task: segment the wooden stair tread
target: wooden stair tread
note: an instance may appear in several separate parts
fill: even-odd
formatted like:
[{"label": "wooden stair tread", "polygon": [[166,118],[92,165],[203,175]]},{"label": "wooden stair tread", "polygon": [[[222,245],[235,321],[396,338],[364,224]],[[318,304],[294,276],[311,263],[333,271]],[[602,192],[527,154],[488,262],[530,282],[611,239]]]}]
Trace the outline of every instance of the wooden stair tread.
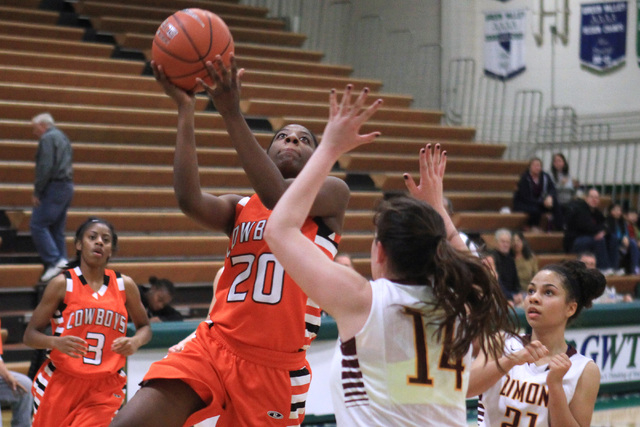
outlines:
[{"label": "wooden stair tread", "polygon": [[[154,34],[157,29],[167,16],[166,12],[153,8],[142,8],[134,6],[121,6],[112,4],[108,6],[108,15],[91,16],[90,19],[93,26],[96,30],[107,32],[130,32]],[[286,24],[283,20],[267,18],[244,16],[225,14],[217,14],[223,19],[227,25],[234,27],[244,27],[277,30],[283,30]],[[136,17],[138,12],[142,17]]]},{"label": "wooden stair tread", "polygon": [[[52,25],[37,23],[22,22],[18,21],[2,19],[0,22],[0,34],[16,36],[35,37],[48,38],[58,40],[73,40],[77,41],[81,40],[84,35],[84,29],[80,28]],[[0,63],[5,64],[4,61]]]},{"label": "wooden stair tread", "polygon": [[74,55],[65,55],[45,53],[41,53],[21,52],[9,50],[0,50],[0,63],[5,65],[33,67],[38,66],[50,70],[65,70],[95,72],[103,72],[132,75],[140,75],[144,67],[144,63],[134,61],[105,58],[86,57]]},{"label": "wooden stair tread", "polygon": [[[172,165],[175,151],[174,147],[160,146],[134,146],[126,144],[90,143],[73,142],[73,151],[74,163],[94,162],[98,159],[102,164],[139,164]],[[235,149],[230,148],[198,148],[198,157],[200,164],[211,166],[239,167],[240,165]],[[37,142],[17,141],[10,141],[0,140],[0,150],[2,151],[4,160],[30,161],[35,158],[37,147]]]},{"label": "wooden stair tread", "polygon": [[225,14],[242,16],[261,17],[265,17],[269,10],[268,8],[258,7],[238,4],[230,2],[203,0],[145,0],[141,1],[129,0],[97,0],[85,1],[81,0],[73,4],[77,13],[87,14],[96,13],[99,15],[106,15],[117,6],[124,9],[124,6],[129,6],[125,13],[130,16],[135,13],[135,9],[141,9],[149,16],[155,11],[159,11],[165,19],[177,10],[194,7],[209,10],[217,14]]},{"label": "wooden stair tread", "polygon": [[[244,113],[250,115],[273,116],[283,116],[295,114],[299,116],[312,117],[316,117],[326,119],[329,113],[329,107],[326,100],[314,103],[309,102],[269,99],[260,99],[253,98],[241,101],[241,107]],[[385,107],[379,109],[375,114],[375,119],[382,121],[416,122],[438,124],[443,114],[441,111],[433,111],[402,108]],[[373,99],[373,95],[369,98]]]},{"label": "wooden stair tread", "polygon": [[[556,253],[564,251],[562,243],[563,239],[563,232],[540,233],[526,232],[522,234],[528,242],[532,250],[536,255],[544,253]],[[495,247],[495,238],[493,233],[485,233],[481,235],[488,247]]]},{"label": "wooden stair tread", "polygon": [[[175,127],[144,126],[128,125],[110,125],[90,123],[70,123],[56,120],[56,125],[67,134],[72,141],[85,142],[97,142],[106,141],[112,143],[122,143],[136,145],[160,145],[175,146],[176,139]],[[6,120],[0,119],[0,130],[5,138],[33,140],[32,126],[28,120]],[[223,129],[196,129],[196,140],[199,147],[231,147],[228,133]],[[255,133],[257,140],[266,148],[272,137],[271,131],[267,133]]]},{"label": "wooden stair tread", "polygon": [[[156,109],[175,109],[175,102],[163,93],[141,92],[136,92],[121,90],[59,86],[36,84],[0,82],[0,99],[27,102],[40,102],[70,104],[85,104],[99,106]],[[209,103],[209,99],[199,95],[196,99],[196,111],[203,111]]]},{"label": "wooden stair tread", "polygon": [[[109,267],[133,278],[136,283],[146,283],[150,276],[162,277],[167,278],[175,283],[184,282],[212,282],[217,270],[223,265],[223,261],[145,261],[127,262],[115,260],[109,263]],[[0,288],[13,287],[26,287],[30,288],[37,284],[43,270],[42,265],[0,264]]]},{"label": "wooden stair tread", "polygon": [[[74,165],[74,183],[81,184],[94,184],[152,186],[173,186],[173,166],[131,165],[114,165],[81,163]],[[232,188],[249,186],[249,180],[242,168],[222,167],[200,167],[200,172],[201,185],[205,187],[223,187]],[[11,161],[0,161],[0,180],[6,183],[10,182],[21,183],[33,182],[34,177],[33,162]],[[332,176],[344,178],[345,174],[338,172],[331,172]]]},{"label": "wooden stair tread", "polygon": [[[248,28],[236,26],[229,26],[233,39],[243,42],[258,43],[269,45],[295,47],[301,47],[307,38],[304,34],[277,30]],[[149,34],[129,31],[129,32],[114,33],[113,35],[119,45],[129,48],[144,51],[151,49],[154,36],[154,31]]]},{"label": "wooden stair tread", "polygon": [[[174,203],[173,210],[154,211],[125,211],[97,209],[93,210],[73,209],[68,210],[66,230],[72,234],[89,216],[96,216],[111,222],[119,233],[127,232],[144,233],[156,231],[167,233],[190,232],[202,232],[206,229],[189,218],[177,208],[177,203]],[[373,231],[373,211],[359,212],[346,210],[344,230],[346,234],[363,231]],[[13,225],[19,232],[28,233],[31,210],[14,211],[16,217]],[[221,233],[217,233],[207,230],[207,234],[213,234],[227,238]],[[210,238],[200,235],[196,238]],[[166,238],[176,238],[176,236],[166,236]],[[189,236],[193,240],[196,236]]]},{"label": "wooden stair tread", "polygon": [[474,156],[492,158],[500,158],[506,149],[506,145],[496,144],[476,143],[471,141],[459,140],[436,139],[414,138],[401,138],[390,136],[381,136],[373,143],[360,146],[351,152],[353,154],[378,154],[383,153],[408,154],[413,155],[417,166],[418,152],[425,147],[427,143],[440,143],[445,150],[451,155]]},{"label": "wooden stair tread", "polygon": [[462,231],[475,233],[487,230],[495,231],[499,228],[518,229],[525,225],[527,217],[522,213],[503,214],[491,212],[463,212],[454,214],[453,220],[455,225]]},{"label": "wooden stair tread", "polygon": [[7,6],[0,6],[0,20],[4,21],[21,22],[25,22],[35,24],[44,24],[54,26],[57,22],[59,17],[59,13],[31,8]]},{"label": "wooden stair tread", "polygon": [[[74,188],[73,208],[80,208],[173,208],[177,207],[175,196],[172,186],[140,187],[130,186],[86,185],[75,183]],[[0,206],[18,208],[26,208],[30,209],[33,187],[32,183],[0,183]],[[354,210],[370,210],[374,208],[376,203],[383,195],[378,192],[364,192],[352,191],[348,208]],[[248,196],[255,192],[249,188],[226,188],[206,187],[202,189],[210,194],[219,195],[231,193]]]},{"label": "wooden stair tread", "polygon": [[[78,89],[83,88],[102,91],[106,90],[129,92],[131,87],[136,87],[135,95],[144,96],[144,92],[151,92],[172,102],[162,91],[160,87],[151,76],[146,76],[82,72],[70,70],[58,70],[55,74],[45,69],[30,67],[24,67],[0,65],[0,80],[6,84],[29,84],[35,81],[40,86],[48,85],[53,88],[70,89]],[[265,83],[253,83],[244,81],[242,91],[243,99],[262,98],[308,102],[327,102],[329,94],[329,89],[321,88]],[[412,100],[411,96],[400,94],[372,93],[371,97],[382,97],[387,107],[405,108],[410,106]]]},{"label": "wooden stair tread", "polygon": [[[3,118],[17,120],[27,117],[32,117],[43,111],[47,111],[52,114],[56,121],[95,124],[135,125],[153,127],[164,127],[175,128],[177,124],[178,114],[175,109],[165,110],[122,107],[84,105],[80,104],[8,101],[0,100],[0,114]],[[195,118],[196,128],[201,130],[212,129],[224,129],[224,124],[221,116],[213,112],[195,112]]]},{"label": "wooden stair tread", "polygon": [[[70,60],[83,59],[75,56],[50,55],[44,59],[54,60],[52,66],[46,62],[40,63],[40,56],[34,54],[0,50],[0,59],[8,59],[0,62],[0,71],[5,79],[6,74],[13,74],[14,81],[21,78],[15,75],[27,71],[34,73],[51,73],[50,69],[56,69],[56,76],[60,75],[69,85],[88,84],[95,87],[122,89],[134,87],[138,90],[147,90],[161,93],[161,89],[151,76],[140,76],[144,64],[132,61],[116,60],[102,60],[92,68],[84,63],[69,65]],[[333,76],[309,75],[298,73],[287,73],[274,71],[254,70],[246,70],[243,81],[243,85],[255,83],[261,85],[276,85],[290,88],[303,87],[307,89],[328,89],[346,86],[349,82],[358,90],[366,86],[375,92],[381,88],[382,82],[374,79],[356,78]],[[130,64],[134,70],[128,69],[114,71],[109,65]],[[43,76],[38,82],[43,83],[47,76]],[[32,78],[22,82],[32,82]]]},{"label": "wooden stair tread", "polygon": [[[132,235],[118,235],[118,250],[114,257],[114,261],[124,261],[128,258],[141,258],[150,259],[160,257],[178,257],[186,259],[193,257],[223,257],[228,246],[229,239],[226,235],[214,236],[189,236],[185,235],[175,236],[154,235],[148,236]],[[339,249],[349,252],[363,252],[369,250],[373,236],[373,231],[364,235],[356,234],[343,234]],[[74,253],[74,246],[73,237],[66,237],[68,253]]]},{"label": "wooden stair tread", "polygon": [[538,261],[539,268],[542,268],[547,265],[552,264],[558,263],[565,260],[576,260],[576,254],[558,253],[543,253],[539,254],[535,254]]},{"label": "wooden stair tread", "polygon": [[[282,103],[290,101],[309,103],[320,103],[327,104],[329,97],[329,90],[323,88],[301,87],[294,87],[279,85],[274,85],[255,83],[247,83],[243,82],[242,91],[242,97],[243,101],[247,101],[254,102],[259,99],[277,100]],[[370,94],[371,99],[382,98],[386,106],[390,108],[408,108],[412,102],[411,96],[399,94],[392,94],[376,92]]]},{"label": "wooden stair tread", "polygon": [[5,35],[0,34],[0,50],[12,50],[26,52],[33,52],[35,53],[46,52],[50,54],[69,55],[102,58],[110,58],[114,50],[114,46],[106,44],[91,43],[80,41],[59,40],[47,38]]},{"label": "wooden stair tread", "polygon": [[[340,157],[339,162],[341,168],[350,171],[384,171],[389,172],[393,171],[410,172],[417,168],[417,156],[413,155],[391,154],[387,153],[373,154],[354,153],[346,154]],[[511,175],[520,173],[527,168],[528,162],[524,161],[510,161],[499,159],[490,159],[478,157],[473,158],[467,157],[458,157],[453,153],[449,152],[447,163],[447,173],[492,173],[496,175]]]},{"label": "wooden stair tread", "polygon": [[379,91],[382,86],[382,81],[374,79],[349,77],[313,75],[309,75],[301,73],[289,73],[247,69],[243,78],[243,84],[246,82],[268,84],[274,84],[290,86],[301,86],[313,88],[324,88],[328,89],[337,88],[344,88],[348,84],[352,84],[356,92],[367,86],[372,91]]},{"label": "wooden stair tread", "polygon": [[[472,174],[462,174],[445,174],[444,181],[444,188],[448,191],[468,191],[472,189],[479,191],[514,191],[519,177],[515,175]],[[391,173],[380,172],[378,173],[371,173],[370,175],[376,187],[386,191],[393,190],[406,190],[402,173],[395,172]],[[419,180],[419,176],[417,172],[409,172],[417,182]],[[414,167],[414,170],[418,169]]]},{"label": "wooden stair tread", "polygon": [[626,294],[627,293],[631,294],[636,298],[636,290],[640,283],[640,275],[625,275],[623,276],[608,276],[606,277],[608,285],[613,285],[618,293]]},{"label": "wooden stair tread", "polygon": [[[471,140],[475,134],[475,129],[473,128],[438,125],[390,122],[386,122],[370,120],[361,127],[361,132],[366,133],[377,131],[381,132],[383,136],[390,137],[403,137],[433,139],[446,138],[452,139]],[[274,129],[280,129],[284,124],[291,123],[298,123],[306,127],[313,132],[317,133],[321,133],[325,126],[327,119],[319,119],[307,117],[299,117],[287,116],[289,117],[271,118],[269,120]]]}]

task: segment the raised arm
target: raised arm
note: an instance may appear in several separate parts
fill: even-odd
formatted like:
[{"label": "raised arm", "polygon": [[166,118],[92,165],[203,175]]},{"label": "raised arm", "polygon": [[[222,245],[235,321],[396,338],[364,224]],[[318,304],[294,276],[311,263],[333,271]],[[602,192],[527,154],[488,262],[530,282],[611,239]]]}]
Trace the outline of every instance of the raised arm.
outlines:
[{"label": "raised arm", "polygon": [[[291,182],[291,176],[284,176],[261,145],[259,144],[241,112],[240,106],[241,82],[245,69],[238,69],[233,54],[230,58],[231,64],[230,68],[226,68],[218,55],[213,63],[207,62],[206,66],[215,85],[211,87],[201,80],[198,81],[204,87],[224,121],[232,143],[238,155],[240,162],[248,177],[253,188],[267,208],[272,209],[278,201]],[[333,217],[338,218],[335,222],[340,224],[338,229],[332,227],[336,232],[340,232],[346,201],[347,188],[342,180],[330,177],[324,180],[324,184],[310,211],[310,216]],[[334,197],[338,194],[342,194],[342,198]],[[327,194],[333,197],[323,197]]]},{"label": "raised arm", "polygon": [[209,74],[214,83],[214,87],[208,86],[204,81],[198,80],[212,100],[218,112],[222,117],[224,121],[233,146],[236,150],[241,164],[247,174],[252,186],[266,207],[272,208],[287,188],[287,183],[275,164],[271,161],[265,151],[256,139],[240,109],[241,81],[245,69],[237,69],[235,57],[232,53],[230,59],[231,65],[229,69],[225,67],[220,56],[216,56],[214,63],[208,62],[206,64]]},{"label": "raised arm", "polygon": [[459,235],[455,226],[444,204],[443,191],[443,179],[446,167],[446,151],[441,151],[440,144],[436,144],[433,150],[431,144],[427,144],[425,148],[421,149],[419,156],[420,183],[416,184],[412,177],[406,173],[403,176],[405,180],[405,184],[411,195],[430,204],[440,215],[444,220],[447,238],[453,247],[461,251],[469,251],[469,249]]},{"label": "raised arm", "polygon": [[379,133],[359,135],[360,126],[377,110],[381,103],[380,99],[361,112],[368,90],[364,90],[353,105],[351,101],[351,84],[343,95],[342,102],[338,104],[335,90],[330,93],[330,117],[324,132],[323,141],[300,174],[294,181],[275,207],[265,229],[265,238],[272,251],[287,272],[308,296],[336,318],[340,337],[344,339],[350,338],[361,328],[370,310],[371,298],[371,290],[367,280],[351,269],[333,262],[323,254],[319,248],[302,234],[300,230],[325,179],[340,155],[360,145],[373,141]]},{"label": "raised arm", "polygon": [[194,119],[195,111],[195,97],[171,84],[166,77],[161,66],[157,66],[152,60],[151,65],[157,80],[164,90],[176,103],[178,112],[178,119],[176,143],[176,148],[174,156],[174,189],[179,206],[184,213],[204,226],[214,230],[230,233],[235,215],[235,206],[240,197],[236,195],[228,195],[217,197],[202,191],[200,183],[196,148]]}]

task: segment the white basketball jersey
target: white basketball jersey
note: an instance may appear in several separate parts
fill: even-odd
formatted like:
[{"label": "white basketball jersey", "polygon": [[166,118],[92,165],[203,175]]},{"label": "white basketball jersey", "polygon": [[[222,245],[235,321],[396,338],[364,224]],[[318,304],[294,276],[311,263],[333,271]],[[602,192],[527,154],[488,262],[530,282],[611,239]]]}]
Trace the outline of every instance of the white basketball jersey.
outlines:
[{"label": "white basketball jersey", "polygon": [[[480,396],[478,404],[478,427],[508,425],[516,427],[549,426],[548,409],[549,392],[546,381],[548,372],[548,364],[538,366],[528,363],[521,365],[515,366],[495,384]],[[574,396],[577,383],[586,365],[591,359],[580,354],[570,345],[567,352],[571,362],[571,366],[563,379],[563,388],[569,404]],[[523,344],[513,337],[506,340],[506,353],[513,353],[523,348]]]},{"label": "white basketball jersey", "polygon": [[344,343],[339,342],[332,364],[332,395],[337,424],[343,426],[466,426],[466,404],[465,397],[468,384],[468,368],[471,357],[469,352],[463,360],[451,361],[443,352],[442,342],[434,334],[437,326],[427,325],[428,321],[421,313],[425,308],[423,301],[431,301],[433,297],[430,286],[410,286],[396,284],[384,279],[371,282],[372,290],[372,306],[368,319],[360,332],[352,339]]}]

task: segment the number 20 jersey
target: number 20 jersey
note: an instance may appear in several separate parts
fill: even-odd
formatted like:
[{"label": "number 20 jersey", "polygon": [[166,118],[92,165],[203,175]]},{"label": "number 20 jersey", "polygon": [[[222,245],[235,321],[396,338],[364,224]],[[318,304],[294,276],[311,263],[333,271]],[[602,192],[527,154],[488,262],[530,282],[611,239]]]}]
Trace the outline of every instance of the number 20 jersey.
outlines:
[{"label": "number 20 jersey", "polygon": [[126,336],[128,315],[125,304],[126,298],[124,282],[119,273],[106,269],[104,275],[104,282],[100,290],[94,291],[86,282],[79,267],[65,271],[66,287],[65,298],[52,317],[52,329],[55,336],[76,336],[86,340],[88,348],[84,357],[72,358],[55,349],[51,350],[49,357],[56,368],[70,375],[87,377],[105,375],[115,373],[125,365],[126,357],[111,351],[112,342],[117,338]]},{"label": "number 20 jersey", "polygon": [[[243,345],[280,353],[297,353],[307,349],[319,329],[321,310],[295,283],[272,254],[264,238],[264,229],[271,212],[261,202],[257,194],[243,199],[236,205],[236,218],[226,255],[224,269],[219,281],[215,296],[216,300],[211,316],[215,329],[231,342],[236,341]],[[301,231],[331,258],[336,255],[339,236],[328,228],[321,219],[306,218]]]}]

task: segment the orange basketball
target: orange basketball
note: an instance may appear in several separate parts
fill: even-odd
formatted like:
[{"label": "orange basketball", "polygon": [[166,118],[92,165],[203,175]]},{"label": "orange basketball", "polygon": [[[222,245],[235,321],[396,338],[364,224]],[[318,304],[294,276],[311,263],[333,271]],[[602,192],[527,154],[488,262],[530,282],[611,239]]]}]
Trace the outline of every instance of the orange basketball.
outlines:
[{"label": "orange basketball", "polygon": [[212,84],[205,66],[206,61],[213,61],[216,55],[221,55],[225,65],[229,66],[230,61],[229,56],[234,50],[234,44],[230,31],[222,19],[212,12],[195,8],[190,8],[179,11],[170,16],[161,24],[156,32],[152,46],[152,58],[157,64],[162,66],[167,77],[173,84],[187,91],[192,92],[197,90],[199,85],[195,82],[197,77],[202,78],[206,83]]}]

